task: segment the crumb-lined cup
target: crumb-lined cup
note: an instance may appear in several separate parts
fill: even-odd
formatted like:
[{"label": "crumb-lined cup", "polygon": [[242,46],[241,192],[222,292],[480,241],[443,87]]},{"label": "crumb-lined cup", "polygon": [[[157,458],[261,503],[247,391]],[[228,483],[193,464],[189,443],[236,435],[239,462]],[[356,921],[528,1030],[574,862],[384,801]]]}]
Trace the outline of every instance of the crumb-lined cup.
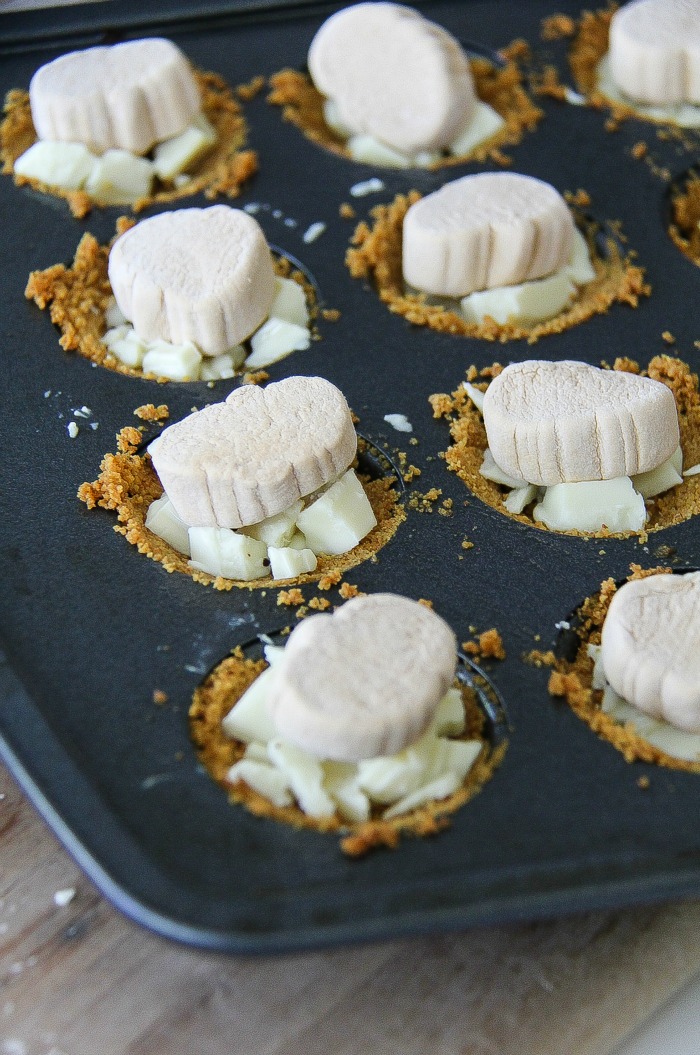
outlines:
[{"label": "crumb-lined cup", "polygon": [[647,532],[679,523],[700,511],[697,470],[700,453],[700,402],[696,377],[683,362],[663,356],[653,359],[644,375],[635,362],[619,360],[611,372],[583,363],[528,360],[503,369],[498,363],[484,371],[488,384],[481,380],[475,368],[469,371],[469,380],[450,397],[437,394],[431,397],[435,415],[448,417],[454,443],[445,454],[446,462],[483,501],[515,519],[546,530],[602,537],[635,534],[645,540]]},{"label": "crumb-lined cup", "polygon": [[411,8],[393,3],[360,3],[346,7],[324,22],[313,38],[308,55],[308,75],[287,68],[271,78],[270,102],[283,107],[283,114],[314,141],[332,151],[359,162],[387,168],[434,168],[473,157],[506,163],[501,148],[518,142],[544,116],[528,97],[515,58],[518,49],[494,57],[492,62],[482,58],[471,59],[455,37]]},{"label": "crumb-lined cup", "polygon": [[223,403],[212,404],[167,427],[143,452],[139,447],[140,434],[123,438],[122,451],[104,458],[99,480],[82,485],[78,495],[91,508],[98,506],[116,510],[127,539],[170,571],[187,572],[197,581],[225,590],[237,586],[265,586],[273,582],[303,582],[352,566],[374,555],[393,535],[404,516],[391,475],[370,479],[358,468],[358,440],[349,408],[340,390],[322,378],[294,377],[261,388],[252,384],[234,390]]},{"label": "crumb-lined cup", "polygon": [[443,332],[504,342],[523,338],[533,342],[546,335],[563,331],[609,309],[618,300],[634,306],[649,291],[640,268],[624,255],[613,238],[604,238],[602,252],[596,224],[582,217],[578,226],[567,202],[549,183],[517,173],[491,172],[465,176],[424,197],[415,191],[371,210],[372,224],[361,222],[356,229],[345,260],[352,277],[371,280],[381,300],[411,323]]},{"label": "crumb-lined cup", "polygon": [[398,595],[379,594],[351,600],[332,613],[307,617],[280,646],[266,638],[265,663],[251,661],[240,649],[216,668],[196,693],[190,712],[191,734],[199,756],[213,777],[237,800],[256,812],[297,826],[341,833],[343,851],[357,857],[376,845],[396,846],[401,833],[421,835],[437,833],[448,815],[469,799],[491,775],[504,753],[506,740],[489,727],[503,716],[501,703],[493,710],[482,673],[458,658],[454,633],[431,609]]},{"label": "crumb-lined cup", "polygon": [[697,618],[700,573],[659,567],[645,570],[634,564],[626,581],[607,580],[566,619],[555,651],[547,660],[554,668],[549,681],[550,695],[564,699],[598,736],[612,744],[628,762],[649,762],[669,768],[700,772],[700,713],[698,702],[697,640],[700,624]]},{"label": "crumb-lined cup", "polygon": [[258,169],[255,152],[243,150],[247,131],[242,112],[230,89],[218,75],[195,71],[181,51],[167,39],[151,38],[68,53],[37,69],[27,93],[17,89],[8,94],[1,132],[3,171],[14,175],[15,181],[64,198],[77,218],[86,215],[93,206],[130,205],[137,211],[154,201],[164,202],[202,191],[211,197],[221,193],[236,197],[242,184]]},{"label": "crumb-lined cup", "polygon": [[65,350],[75,350],[92,361],[122,373],[164,381],[212,383],[241,373],[262,370],[292,353],[308,349],[318,308],[318,293],[309,276],[287,258],[273,254],[258,223],[243,210],[217,204],[206,209],[186,209],[158,214],[135,225],[126,219],[117,225],[118,235],[109,246],[100,246],[92,235],[83,235],[71,268],[60,264],[31,274],[25,294],[42,308],[50,306],[51,318],[62,331],[60,343]]}]

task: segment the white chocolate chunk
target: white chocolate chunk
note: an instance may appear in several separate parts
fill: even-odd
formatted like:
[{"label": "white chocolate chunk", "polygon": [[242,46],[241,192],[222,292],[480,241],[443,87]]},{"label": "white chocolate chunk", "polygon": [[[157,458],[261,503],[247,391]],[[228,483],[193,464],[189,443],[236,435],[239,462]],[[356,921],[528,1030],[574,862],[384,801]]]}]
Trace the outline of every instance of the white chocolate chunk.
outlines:
[{"label": "white chocolate chunk", "polygon": [[193,123],[176,136],[159,143],[153,153],[153,166],[156,174],[161,180],[171,181],[189,167],[214,145],[217,138],[216,131],[204,115],[200,113]]},{"label": "white chocolate chunk", "polygon": [[[202,356],[194,344],[188,341],[178,345],[156,339],[148,344],[141,363],[143,372],[177,381],[184,381],[197,380],[200,376],[200,369],[202,361]],[[136,336],[134,343],[139,342]]]},{"label": "white chocolate chunk", "polygon": [[643,529],[647,516],[643,497],[635,491],[628,477],[607,480],[558,484],[548,487],[541,502],[534,507],[532,519],[545,523],[549,530],[595,532],[606,528],[613,533],[638,532]]},{"label": "white chocolate chunk", "polygon": [[347,141],[346,146],[350,156],[354,160],[365,164],[388,168],[405,169],[414,166],[414,159],[410,156],[392,148],[369,135],[353,135]]},{"label": "white chocolate chunk", "polygon": [[346,399],[336,387],[322,378],[293,377],[267,386],[244,386],[233,391],[225,402],[211,405],[166,428],[149,448],[158,477],[180,516],[187,524],[235,528],[256,523],[287,509],[295,501],[319,489],[346,469],[356,454],[357,438]]},{"label": "white chocolate chunk", "polygon": [[119,308],[114,297],[111,297],[105,310],[105,323],[109,330],[122,326],[128,322]]},{"label": "white chocolate chunk", "polygon": [[281,770],[272,765],[246,758],[237,761],[228,771],[226,779],[232,784],[242,781],[276,806],[281,808],[290,805],[293,800],[289,790],[290,784],[289,780]]},{"label": "white chocolate chunk", "polygon": [[458,736],[463,733],[465,726],[464,704],[461,691],[458,687],[452,686],[447,691],[439,704],[429,730],[429,734],[436,736]]},{"label": "white chocolate chunk", "polygon": [[110,282],[119,307],[141,337],[147,341],[161,339],[173,344],[192,342],[203,354],[215,356],[227,351],[250,335],[267,317],[274,293],[275,277],[271,256],[263,233],[256,221],[243,211],[223,205],[202,209],[185,209],[160,214],[142,221],[118,238],[110,252],[108,268]]},{"label": "white chocolate chunk", "polygon": [[252,336],[250,342],[252,351],[246,360],[247,369],[260,369],[280,360],[295,351],[300,350],[306,350],[310,344],[310,331],[306,328],[279,318],[270,317]]},{"label": "white chocolate chunk", "polygon": [[179,133],[191,122],[200,109],[200,93],[188,61],[175,45],[164,39],[153,38],[69,53],[41,67],[34,75],[30,84],[30,102],[34,126],[40,139],[55,141],[82,142],[96,155],[116,147],[139,155],[146,153],[155,143]]},{"label": "white chocolate chunk", "polygon": [[496,462],[490,449],[487,447],[484,452],[482,464],[479,471],[481,475],[488,479],[505,487],[517,490],[528,486],[528,482],[523,478],[512,476],[505,472]]},{"label": "white chocolate chunk", "polygon": [[646,499],[654,497],[684,482],[681,474],[682,464],[682,452],[679,446],[672,456],[658,467],[633,477],[632,482],[635,489]]},{"label": "white chocolate chunk", "polygon": [[591,260],[591,256],[588,243],[582,232],[575,227],[571,255],[564,269],[569,278],[579,287],[592,281],[597,276]]},{"label": "white chocolate chunk", "polygon": [[610,26],[609,57],[613,80],[624,94],[643,103],[662,104],[700,103],[700,2],[696,0],[633,0],[613,14]]},{"label": "white chocolate chunk", "polygon": [[85,183],[85,190],[91,198],[104,203],[114,205],[132,203],[150,193],[154,170],[151,162],[121,149],[110,149],[95,161]]},{"label": "white chocolate chunk", "polygon": [[335,101],[339,123],[356,133],[367,134],[405,154],[445,148],[462,129],[476,102],[473,80],[467,58],[455,38],[408,7],[391,3],[361,3],[350,6],[330,17],[321,27],[313,39],[308,57],[309,70],[318,90]]},{"label": "white chocolate chunk", "polygon": [[368,797],[360,788],[357,779],[356,767],[345,763],[327,762],[323,766],[325,775],[324,782],[326,789],[336,805],[339,813],[343,819],[355,823],[360,823],[369,819],[370,813],[370,802]]},{"label": "white chocolate chunk", "polygon": [[566,265],[570,259],[574,236],[574,223],[565,201],[552,186],[537,179],[519,174],[502,172],[471,175],[451,182],[416,202],[408,210],[403,223],[403,278],[409,285],[428,293],[460,298],[475,291],[517,284],[549,275]]},{"label": "white chocolate chunk", "polygon": [[275,547],[269,546],[268,554],[272,576],[275,580],[292,578],[315,570],[317,566],[317,558],[313,551],[308,548],[299,549],[292,547]]},{"label": "white chocolate chunk", "polygon": [[[227,737],[248,743],[257,742],[265,744],[276,735],[275,727],[264,704],[273,675],[272,665],[261,672],[222,720],[222,727]],[[264,756],[267,760],[267,751]]]},{"label": "white chocolate chunk", "polygon": [[135,333],[132,327],[124,324],[106,332],[102,338],[103,343],[113,355],[126,365],[137,368],[142,366],[147,347]]},{"label": "white chocolate chunk", "polygon": [[300,284],[292,279],[276,277],[275,282],[273,299],[269,311],[270,316],[308,329],[309,317],[308,307],[304,290]]},{"label": "white chocolate chunk", "polygon": [[288,547],[296,531],[296,521],[303,507],[302,499],[298,499],[283,511],[258,523],[246,526],[244,534],[264,542],[269,547]]},{"label": "white chocolate chunk", "polygon": [[245,359],[245,349],[239,345],[233,349],[217,356],[204,358],[201,362],[199,376],[202,381],[213,381],[235,377],[236,372],[242,365]]},{"label": "white chocolate chunk", "polygon": [[303,812],[311,816],[318,817],[332,816],[335,812],[335,805],[323,786],[324,773],[320,761],[311,754],[296,745],[277,737],[268,743],[268,753],[271,760],[284,774]]},{"label": "white chocolate chunk", "polygon": [[533,484],[529,484],[524,487],[514,488],[504,499],[504,506],[509,513],[516,515],[521,514],[524,510],[537,496],[537,488]]},{"label": "white chocolate chunk", "polygon": [[460,305],[462,313],[467,322],[482,324],[488,316],[498,324],[517,323],[527,324],[555,317],[572,301],[577,289],[563,270],[554,275],[520,284],[473,292],[461,300]]},{"label": "white chocolate chunk", "polygon": [[308,547],[316,554],[338,555],[352,550],[377,524],[377,520],[364,490],[353,470],[349,470],[317,499],[303,510],[297,519],[297,526],[304,536]]},{"label": "white chocolate chunk", "polygon": [[448,797],[456,791],[460,784],[459,779],[452,773],[447,773],[412,793],[396,803],[384,812],[383,817],[388,820],[414,809],[431,801],[439,801]]},{"label": "white chocolate chunk", "polygon": [[61,143],[37,141],[14,162],[14,175],[37,179],[51,186],[66,190],[77,190],[83,186],[91,173],[96,159],[82,143]]},{"label": "white chocolate chunk", "polygon": [[270,568],[265,562],[267,558],[267,548],[265,544],[228,528],[196,526],[188,528],[191,557],[190,566],[194,569],[213,575],[241,581],[249,581],[270,576]]},{"label": "white chocolate chunk", "polygon": [[268,697],[268,707],[281,736],[323,758],[345,761],[357,761],[396,752],[416,741],[431,723],[438,705],[453,680],[456,664],[456,640],[449,626],[431,610],[405,598],[385,593],[351,600],[332,614],[311,615],[294,629],[286,645],[284,676],[274,682]]},{"label": "white chocolate chunk", "polygon": [[653,717],[663,719],[680,729],[690,732],[700,732],[700,572],[679,575],[663,574],[629,582],[622,586],[613,597],[602,631],[602,659],[606,677],[615,691],[627,701]]},{"label": "white chocolate chunk", "polygon": [[168,497],[165,494],[151,503],[147,511],[145,522],[146,528],[165,541],[180,553],[190,557],[190,548],[188,528],[178,516]]},{"label": "white chocolate chunk", "polygon": [[479,145],[499,132],[506,124],[505,119],[492,107],[487,103],[477,100],[469,121],[466,126],[449,145],[449,152],[453,155],[459,157],[468,155]]},{"label": "white chocolate chunk", "polygon": [[332,99],[325,99],[323,103],[323,115],[325,123],[341,138],[346,139],[352,136],[352,130],[342,121],[337,103]]},{"label": "white chocolate chunk", "polygon": [[671,390],[659,382],[621,371],[603,370],[575,361],[550,362],[530,360],[508,366],[490,385],[484,397],[483,414],[490,449],[498,466],[507,474],[540,485],[611,479],[643,473],[660,465],[674,453],[680,440],[676,406]]}]

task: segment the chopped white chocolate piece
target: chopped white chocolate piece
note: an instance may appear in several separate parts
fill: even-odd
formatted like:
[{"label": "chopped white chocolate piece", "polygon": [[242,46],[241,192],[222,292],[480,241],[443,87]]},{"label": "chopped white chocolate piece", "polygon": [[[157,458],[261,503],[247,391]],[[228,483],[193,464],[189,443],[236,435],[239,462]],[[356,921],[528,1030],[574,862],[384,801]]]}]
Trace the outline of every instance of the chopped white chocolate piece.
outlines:
[{"label": "chopped white chocolate piece", "polygon": [[505,473],[541,485],[612,479],[642,473],[660,465],[672,455],[679,443],[679,428],[675,400],[669,388],[660,382],[626,372],[599,369],[582,362],[567,361],[555,362],[531,360],[510,365],[491,382],[484,398],[483,413],[489,447],[497,464]]},{"label": "chopped white chocolate piece", "polygon": [[464,706],[461,691],[457,686],[452,686],[447,691],[439,703],[429,731],[433,736],[459,736],[464,732],[465,724]]},{"label": "chopped white chocolate piece", "polygon": [[390,147],[407,154],[446,147],[456,136],[475,107],[476,97],[469,62],[457,40],[444,30],[408,7],[390,3],[359,3],[341,10],[324,22],[312,41],[308,57],[309,70],[317,89],[336,103],[338,120],[356,133],[368,134]]},{"label": "chopped white chocolate piece", "polygon": [[504,118],[492,107],[481,100],[477,100],[474,110],[466,126],[449,145],[449,152],[455,156],[465,156],[469,154],[479,145],[503,129],[506,123]]},{"label": "chopped white chocolate piece", "polygon": [[232,784],[242,781],[259,794],[280,808],[290,805],[294,801],[289,791],[290,781],[282,771],[273,765],[250,759],[244,758],[237,762],[228,770],[226,779]]},{"label": "chopped white chocolate piece", "polygon": [[276,738],[268,742],[268,753],[271,760],[284,774],[303,812],[311,816],[318,817],[332,816],[335,812],[335,805],[323,787],[323,771],[320,760],[299,747],[280,738]]},{"label": "chopped white chocolate piece", "polygon": [[142,155],[155,143],[182,132],[200,110],[200,93],[189,62],[174,44],[165,39],[151,38],[68,53],[38,69],[30,82],[30,101],[33,123],[40,139],[55,141],[82,142],[95,154],[102,154],[114,147]]},{"label": "chopped white chocolate piece", "polygon": [[149,373],[176,381],[191,381],[199,378],[202,356],[193,343],[187,342],[177,345],[164,341],[156,340],[149,343],[141,363],[141,367],[144,373]]},{"label": "chopped white chocolate piece", "polygon": [[269,546],[268,553],[272,577],[276,580],[292,578],[315,570],[317,566],[317,557],[310,548],[299,549],[292,547],[277,547]]},{"label": "chopped white chocolate piece", "polygon": [[256,523],[283,511],[300,498],[315,492],[346,469],[356,455],[357,439],[350,411],[343,395],[334,385],[322,378],[294,377],[262,387],[250,385],[235,389],[223,403],[212,404],[165,429],[149,448],[157,475],[181,518],[188,524],[235,528]]},{"label": "chopped white chocolate piece", "polygon": [[85,190],[91,198],[111,205],[130,204],[150,193],[154,172],[152,162],[120,149],[110,149],[95,161],[85,183]]},{"label": "chopped white chocolate piece", "polygon": [[671,457],[656,468],[632,477],[632,483],[635,489],[646,499],[654,497],[683,482],[683,477],[681,473],[683,456],[680,445]]},{"label": "chopped white chocolate piece", "polygon": [[554,317],[571,303],[576,293],[576,287],[565,272],[561,271],[553,275],[517,285],[500,287],[471,293],[460,301],[461,311],[467,322],[481,324],[489,317],[498,324],[515,323],[529,324]]},{"label": "chopped white chocolate piece", "polygon": [[463,386],[469,397],[472,402],[480,412],[483,410],[484,392],[469,382],[463,382]]},{"label": "chopped white chocolate piece", "polygon": [[452,773],[447,773],[412,793],[396,803],[384,812],[383,817],[388,820],[408,812],[431,801],[437,801],[447,798],[456,791],[460,783],[457,777]]},{"label": "chopped white chocolate piece", "polygon": [[700,3],[696,0],[633,0],[615,12],[610,23],[609,54],[611,71],[615,83],[629,98],[650,104],[700,104]]},{"label": "chopped white chocolate piece", "polygon": [[101,339],[110,352],[124,364],[133,368],[141,368],[148,347],[135,333],[132,327],[124,324],[107,331]]},{"label": "chopped white chocolate piece", "polygon": [[336,555],[347,552],[355,547],[376,525],[377,521],[364,489],[353,470],[349,470],[317,499],[302,511],[297,520],[297,526],[304,535],[308,546],[314,553]]},{"label": "chopped white chocolate piece", "polygon": [[270,576],[270,566],[264,563],[267,559],[267,548],[265,544],[228,528],[218,527],[195,526],[189,528],[189,537],[191,556],[190,566],[194,569],[206,572],[212,575],[242,581],[247,581]]},{"label": "chopped white chocolate piece", "polygon": [[460,298],[475,291],[516,284],[550,275],[567,264],[571,255],[575,228],[572,217],[564,200],[552,186],[538,179],[514,173],[499,172],[470,175],[446,184],[439,190],[418,200],[407,211],[403,225],[403,278],[409,285],[428,293]]},{"label": "chopped white chocolate piece", "polygon": [[393,428],[397,431],[402,432],[409,433],[413,432],[413,426],[405,415],[396,413],[384,415],[384,420]]},{"label": "chopped white chocolate piece", "polygon": [[440,617],[424,606],[395,595],[380,594],[352,599],[331,615],[321,614],[308,617],[294,629],[287,642],[283,676],[274,681],[266,703],[281,736],[323,758],[345,761],[357,761],[396,752],[413,743],[426,730],[453,679],[456,666],[456,640],[450,628]]},{"label": "chopped white chocolate piece", "polygon": [[41,140],[36,142],[14,162],[14,175],[37,179],[51,186],[66,190],[77,190],[83,186],[92,172],[96,159],[82,143],[69,143],[46,142]]},{"label": "chopped white chocolate piece", "polygon": [[597,532],[605,528],[614,533],[639,532],[643,529],[647,516],[644,500],[634,489],[628,476],[613,479],[571,483],[561,483],[547,487],[543,499],[533,508],[533,520],[544,522],[550,530],[567,531]]},{"label": "chopped white chocolate piece", "polygon": [[517,490],[529,486],[528,481],[520,477],[512,476],[505,472],[496,462],[490,449],[487,447],[484,452],[482,464],[479,471],[481,475],[488,479],[505,487]]},{"label": "chopped white chocolate piece", "polygon": [[203,114],[199,114],[194,122],[176,136],[161,142],[155,147],[153,154],[153,164],[156,175],[163,181],[172,181],[178,175],[182,173],[216,143],[217,135],[214,128]]},{"label": "chopped white chocolate piece", "polygon": [[227,737],[248,743],[259,742],[265,744],[276,735],[276,730],[264,704],[273,675],[273,666],[269,665],[252,683],[222,720],[222,727]]},{"label": "chopped white chocolate piece", "polygon": [[602,631],[602,660],[606,678],[616,692],[625,700],[654,718],[664,719],[681,730],[700,733],[700,576],[700,571],[679,575],[661,574],[625,583],[613,597]]},{"label": "chopped white chocolate piece", "polygon": [[337,103],[332,99],[325,99],[323,103],[323,116],[326,123],[338,136],[344,139],[348,139],[353,133],[351,128],[342,120]]},{"label": "chopped white chocolate piece", "polygon": [[304,326],[300,326],[280,318],[270,317],[252,336],[250,340],[252,351],[246,360],[246,368],[251,369],[260,369],[280,360],[295,351],[308,349],[310,342],[310,331]]},{"label": "chopped white chocolate piece", "polygon": [[125,325],[127,321],[116,302],[115,298],[111,297],[105,310],[105,323],[108,329],[113,329]]},{"label": "chopped white chocolate piece", "polygon": [[305,292],[302,286],[293,279],[276,277],[274,293],[269,312],[270,316],[308,329],[309,319],[309,312]]},{"label": "chopped white chocolate piece", "polygon": [[149,505],[146,515],[145,524],[146,528],[165,541],[180,553],[190,557],[190,548],[188,528],[178,516],[168,497],[164,494]]},{"label": "chopped white chocolate piece", "polygon": [[355,823],[360,823],[369,819],[371,808],[369,798],[360,788],[357,779],[356,767],[345,763],[328,762],[324,764],[325,777],[324,782],[326,789],[336,805],[338,812],[343,819]]},{"label": "chopped white chocolate piece", "polygon": [[175,344],[190,341],[206,355],[219,355],[248,337],[267,318],[275,287],[275,276],[270,251],[261,228],[249,214],[225,205],[218,205],[203,209],[190,208],[158,214],[140,222],[118,238],[110,251],[108,270],[113,292],[119,307],[145,341],[160,339]]},{"label": "chopped white chocolate piece", "polygon": [[592,263],[590,251],[588,243],[581,231],[575,228],[571,255],[563,270],[576,285],[581,286],[593,281],[596,276],[595,268]]},{"label": "chopped white chocolate piece", "polygon": [[524,487],[514,488],[504,499],[504,505],[508,512],[515,515],[521,514],[528,505],[537,498],[538,489],[535,485],[529,484]]},{"label": "chopped white chocolate piece", "polygon": [[240,344],[233,349],[214,357],[204,357],[200,365],[199,378],[204,381],[213,381],[232,378],[245,360],[245,349]]},{"label": "chopped white chocolate piece", "polygon": [[403,169],[411,167],[416,163],[412,157],[396,150],[368,135],[353,135],[347,141],[346,146],[351,158],[359,162],[389,168],[396,168]]},{"label": "chopped white chocolate piece", "polygon": [[296,523],[303,506],[302,500],[298,499],[283,511],[258,523],[246,526],[244,533],[263,542],[269,547],[285,547],[289,545],[296,531]]}]

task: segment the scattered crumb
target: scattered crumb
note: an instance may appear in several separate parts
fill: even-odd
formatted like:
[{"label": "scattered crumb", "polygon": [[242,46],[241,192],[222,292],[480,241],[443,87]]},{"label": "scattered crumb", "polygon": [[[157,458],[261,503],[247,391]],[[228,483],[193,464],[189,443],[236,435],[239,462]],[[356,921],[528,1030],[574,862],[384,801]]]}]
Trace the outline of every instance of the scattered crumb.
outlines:
[{"label": "scattered crumb", "polygon": [[323,221],[318,221],[313,223],[307,228],[302,237],[302,239],[305,244],[309,244],[315,241],[325,232],[327,226]]},{"label": "scattered crumb", "polygon": [[157,408],[152,402],[138,407],[134,411],[134,415],[142,420],[150,422],[159,422],[167,420],[170,414],[167,404],[160,404]]},{"label": "scattered crumb", "polygon": [[639,141],[633,145],[631,152],[632,156],[636,159],[644,158],[648,152],[648,145],[643,141]]},{"label": "scattered crumb", "polygon": [[462,648],[465,653],[475,658],[484,659],[491,659],[502,660],[506,658],[506,651],[499,631],[495,627],[478,634],[476,641],[467,641],[462,644]]},{"label": "scattered crumb", "polygon": [[651,781],[649,777],[645,775],[642,776],[637,779],[637,784],[639,788],[645,790],[649,789]]},{"label": "scattered crumb", "polygon": [[475,543],[465,538],[461,541],[461,548],[465,550],[470,550],[468,549],[474,548]]},{"label": "scattered crumb", "polygon": [[270,375],[267,371],[261,369],[256,371],[244,372],[242,379],[242,383],[248,385],[259,385],[263,384],[268,380]]},{"label": "scattered crumb", "polygon": [[385,189],[384,181],[376,177],[359,182],[350,187],[350,194],[354,197],[362,197],[370,194],[379,192]]},{"label": "scattered crumb", "polygon": [[314,597],[308,602],[308,607],[315,610],[322,611],[326,610],[331,607],[331,603],[328,598]]},{"label": "scattered crumb", "polygon": [[72,421],[67,424],[67,431],[70,438],[73,439],[77,437],[79,433],[79,427],[76,422]]},{"label": "scattered crumb", "polygon": [[662,340],[667,344],[672,345],[676,343],[676,338],[668,331],[664,331],[662,334]]},{"label": "scattered crumb", "polygon": [[342,577],[341,572],[336,570],[321,577],[318,582],[318,586],[319,590],[325,591],[330,589],[339,583]]},{"label": "scattered crumb", "polygon": [[321,310],[321,314],[324,320],[332,322],[338,321],[340,317],[341,313],[339,309],[331,309],[325,308]]},{"label": "scattered crumb", "polygon": [[287,590],[282,590],[278,593],[277,600],[277,605],[294,606],[298,606],[303,604],[305,600],[302,591],[298,588],[292,588]]},{"label": "scattered crumb", "polygon": [[341,218],[346,219],[352,219],[356,217],[356,211],[350,203],[344,202],[339,205],[339,214]]},{"label": "scattered crumb", "polygon": [[419,598],[417,603],[418,603],[429,609],[433,609],[434,605],[433,601],[428,599],[423,598]]},{"label": "scattered crumb", "polygon": [[168,700],[168,694],[162,690],[158,689],[154,689],[152,698],[155,705],[160,706],[164,705]]},{"label": "scattered crumb", "polygon": [[543,19],[541,26],[541,36],[544,41],[553,41],[574,36],[576,29],[576,23],[574,19],[567,15],[561,14],[554,14]]},{"label": "scattered crumb", "polygon": [[348,600],[360,596],[364,596],[364,592],[360,590],[357,586],[343,581],[339,589],[339,595],[344,600]]},{"label": "scattered crumb", "polygon": [[249,82],[236,86],[236,93],[240,99],[247,102],[256,97],[265,87],[266,81],[263,75],[254,76]]}]

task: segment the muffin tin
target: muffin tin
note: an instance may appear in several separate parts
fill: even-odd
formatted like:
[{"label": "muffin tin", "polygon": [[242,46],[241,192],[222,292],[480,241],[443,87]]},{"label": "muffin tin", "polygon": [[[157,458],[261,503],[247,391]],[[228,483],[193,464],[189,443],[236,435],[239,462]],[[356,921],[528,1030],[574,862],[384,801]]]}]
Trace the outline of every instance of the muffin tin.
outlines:
[{"label": "muffin tin", "polygon": [[[0,179],[5,241],[1,327],[4,362],[2,569],[0,751],[26,791],[82,867],[117,906],[144,925],[192,944],[236,952],[279,951],[700,895],[700,838],[693,820],[700,801],[699,777],[628,763],[547,693],[547,672],[523,661],[523,652],[554,645],[557,624],[606,577],[623,578],[631,562],[658,565],[658,546],[672,547],[678,566],[700,565],[700,526],[694,519],[648,538],[600,541],[550,534],[512,521],[473,498],[437,455],[449,444],[447,424],[433,420],[428,395],[458,387],[468,366],[538,357],[599,361],[625,354],[644,363],[664,350],[696,363],[698,272],[666,235],[665,183],[630,152],[641,139],[674,176],[696,160],[679,143],[659,141],[652,126],[631,120],[609,134],[603,113],[544,99],[545,120],[510,153],[513,170],[545,178],[561,191],[586,188],[597,220],[619,221],[654,290],[635,310],[624,306],[538,343],[500,345],[417,329],[387,311],[370,288],[350,278],[342,260],[355,223],[339,217],[339,203],[350,200],[361,220],[371,207],[413,187],[426,194],[456,176],[484,167],[466,164],[436,172],[377,170],[323,153],[259,96],[244,107],[261,170],[235,204],[260,204],[257,216],[269,240],[295,256],[315,275],[325,306],[341,310],[338,321],[319,320],[320,341],[268,369],[272,381],[294,373],[321,374],[343,389],[366,437],[391,454],[402,451],[422,472],[407,488],[424,493],[434,486],[454,503],[451,517],[413,510],[375,562],[356,567],[345,578],[366,591],[388,590],[430,599],[464,642],[472,627],[500,629],[508,657],[488,670],[505,707],[509,744],[501,769],[437,839],[405,840],[396,852],[378,851],[357,862],[342,857],[336,839],[263,821],[233,806],[198,766],[188,738],[187,711],[195,686],[232,647],[296,619],[294,609],[277,607],[278,589],[216,591],[162,570],[114,532],[112,514],[88,510],[74,497],[81,481],[96,479],[101,458],[141,403],[168,403],[173,421],[205,403],[222,400],[235,383],[164,385],[112,373],[62,351],[50,319],[22,296],[29,272],[71,259],[84,229],[108,241],[121,209],[95,210],[84,222],[71,219],[64,202]],[[239,84],[289,65],[302,67],[313,32],[333,7],[251,3],[104,5],[4,16],[0,23],[1,90],[27,86],[34,68],[70,48],[146,34],[167,34],[197,64]],[[494,49],[522,36],[567,75],[563,47],[539,42],[540,21],[555,10],[579,15],[578,3],[476,0],[416,5],[459,37]],[[408,415],[418,446],[383,421],[391,412]],[[349,188],[377,174],[385,189],[355,200]],[[302,235],[316,221],[327,228],[308,244]],[[153,704],[155,690],[168,694],[164,705]],[[677,338],[672,349],[662,341],[664,330]],[[80,426],[73,440],[66,430],[71,419]]]}]

